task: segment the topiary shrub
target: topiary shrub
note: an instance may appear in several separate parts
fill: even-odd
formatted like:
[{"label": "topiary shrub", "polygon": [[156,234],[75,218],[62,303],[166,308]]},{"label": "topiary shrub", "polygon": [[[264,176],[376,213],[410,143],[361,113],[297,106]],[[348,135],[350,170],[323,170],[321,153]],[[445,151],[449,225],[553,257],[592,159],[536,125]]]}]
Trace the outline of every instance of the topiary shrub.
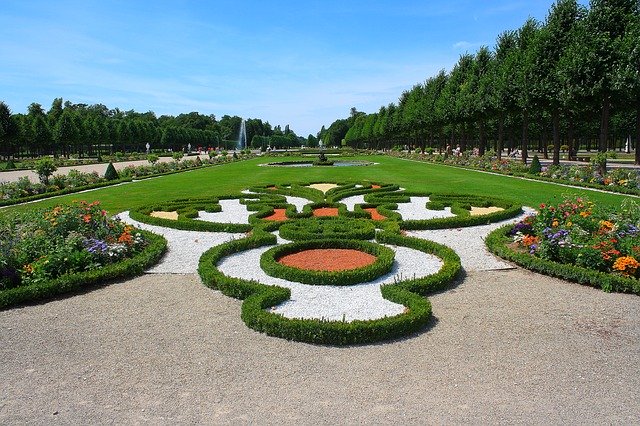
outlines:
[{"label": "topiary shrub", "polygon": [[104,175],[105,179],[109,180],[109,181],[113,180],[117,180],[119,177],[118,173],[115,168],[112,162],[111,164],[111,161],[108,165]]},{"label": "topiary shrub", "polygon": [[539,159],[537,155],[534,155],[529,169],[529,173],[533,175],[538,175],[542,172],[542,167]]}]

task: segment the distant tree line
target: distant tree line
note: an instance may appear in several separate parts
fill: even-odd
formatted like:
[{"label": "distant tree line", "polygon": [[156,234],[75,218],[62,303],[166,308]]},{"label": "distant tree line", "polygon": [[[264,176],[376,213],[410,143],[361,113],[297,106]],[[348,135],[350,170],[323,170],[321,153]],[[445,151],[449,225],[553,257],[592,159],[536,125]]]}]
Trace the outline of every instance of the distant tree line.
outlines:
[{"label": "distant tree line", "polygon": [[[214,115],[205,115],[193,112],[173,116],[165,115],[158,117],[151,111],[143,113],[108,108],[101,104],[74,104],[57,97],[47,112],[39,103],[31,103],[26,114],[13,114],[8,105],[0,101],[0,154],[5,158],[35,157],[44,155],[65,156],[95,156],[117,152],[145,152],[147,142],[153,150],[183,150],[190,145],[193,150],[199,147],[204,149],[211,148],[231,149],[236,148],[242,117],[225,115],[218,121]],[[265,141],[266,145],[299,146],[300,139],[286,126],[283,132],[278,125],[273,130],[270,124],[259,119],[246,119],[247,140]],[[286,142],[280,142],[280,137],[287,137]]]},{"label": "distant tree line", "polygon": [[521,151],[521,158],[525,163],[532,148],[548,155],[548,146],[555,165],[559,162],[561,148],[574,158],[578,149],[603,151],[623,148],[628,138],[636,147],[636,163],[640,164],[640,16],[640,0],[592,0],[588,9],[573,0],[559,0],[551,6],[546,20],[542,23],[530,18],[519,29],[505,31],[498,36],[494,51],[482,46],[475,54],[464,53],[450,72],[443,71],[403,93],[397,103],[381,107],[377,113],[369,114],[359,113],[352,109],[350,118],[338,120],[318,134],[324,140],[342,140],[350,146],[383,149],[399,145],[406,145],[424,149],[426,145],[441,149],[458,145],[464,150],[475,148],[482,154],[488,149],[494,149],[499,158],[504,148]]}]

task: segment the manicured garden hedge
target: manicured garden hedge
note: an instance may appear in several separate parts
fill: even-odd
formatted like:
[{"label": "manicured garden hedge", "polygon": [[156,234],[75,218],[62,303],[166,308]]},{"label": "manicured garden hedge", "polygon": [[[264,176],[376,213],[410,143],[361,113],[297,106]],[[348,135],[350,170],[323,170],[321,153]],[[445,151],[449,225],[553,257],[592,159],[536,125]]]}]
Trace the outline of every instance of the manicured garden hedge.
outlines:
[{"label": "manicured garden hedge", "polygon": [[280,235],[282,238],[292,241],[326,239],[337,238],[363,240],[370,240],[375,238],[375,226],[371,221],[359,219],[346,219],[342,217],[323,217],[319,218],[307,218],[298,220],[283,224],[279,227]]},{"label": "manicured garden hedge", "polygon": [[514,225],[506,225],[489,234],[485,242],[490,251],[500,257],[513,262],[524,268],[547,275],[564,279],[570,281],[599,288],[605,291],[613,291],[640,294],[640,281],[636,279],[605,273],[570,264],[562,264],[533,256],[528,253],[515,251],[507,246],[513,240],[507,236]]},{"label": "manicured garden hedge", "polygon": [[460,271],[460,259],[451,249],[439,244],[389,233],[380,233],[380,241],[397,245],[405,245],[440,257],[444,263],[443,267],[435,274],[422,278],[403,281],[381,287],[381,292],[384,298],[407,307],[405,313],[391,317],[366,321],[358,320],[349,322],[312,319],[290,319],[271,312],[267,309],[289,299],[291,292],[287,289],[225,276],[215,266],[223,257],[242,251],[275,243],[275,236],[257,231],[252,237],[229,242],[211,249],[201,257],[198,271],[205,285],[218,290],[228,296],[244,299],[241,316],[246,325],[255,330],[272,336],[316,344],[344,345],[368,343],[391,339],[407,335],[421,330],[428,325],[431,315],[431,306],[429,301],[419,296],[443,289],[456,279]]},{"label": "manicured garden hedge", "polygon": [[140,231],[150,243],[145,249],[131,258],[90,271],[72,274],[67,274],[53,280],[36,284],[11,288],[0,292],[0,309],[5,309],[19,304],[48,299],[59,295],[76,291],[96,285],[103,285],[118,280],[129,278],[141,274],[144,270],[158,262],[166,250],[167,241],[162,237],[145,231]]}]

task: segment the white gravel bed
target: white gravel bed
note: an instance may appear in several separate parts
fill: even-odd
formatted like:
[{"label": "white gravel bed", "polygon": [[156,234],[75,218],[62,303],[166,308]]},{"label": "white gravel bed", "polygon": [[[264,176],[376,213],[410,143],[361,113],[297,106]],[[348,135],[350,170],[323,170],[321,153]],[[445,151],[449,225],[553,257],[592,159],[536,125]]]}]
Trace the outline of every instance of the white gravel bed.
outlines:
[{"label": "white gravel bed", "polygon": [[339,202],[344,204],[348,207],[346,208],[350,211],[353,211],[356,204],[365,204],[364,195],[355,195],[357,196],[352,196],[341,199]]},{"label": "white gravel bed", "polygon": [[429,201],[429,197],[410,197],[410,202],[406,203],[398,203],[398,208],[396,211],[401,215],[403,220],[420,220],[451,217],[456,216],[451,211],[451,207],[445,207],[444,210],[430,210],[425,207],[426,203]]},{"label": "white gravel bed", "polygon": [[212,247],[234,239],[242,238],[245,234],[239,233],[204,232],[180,230],[145,224],[134,220],[129,217],[129,212],[125,211],[117,215],[122,221],[151,232],[164,236],[168,242],[168,247],[167,251],[158,264],[144,272],[151,273],[175,273],[180,274],[197,273],[199,260],[203,253]]},{"label": "white gravel bed", "polygon": [[257,281],[264,284],[285,287],[291,289],[291,299],[275,307],[272,311],[289,318],[311,318],[338,321],[346,321],[376,319],[401,314],[404,310],[404,306],[389,301],[383,298],[380,291],[380,285],[391,283],[399,279],[418,278],[436,273],[442,267],[442,261],[436,257],[410,248],[392,246],[396,253],[393,270],[387,274],[369,282],[350,286],[323,286],[302,284],[268,276],[260,267],[260,256],[272,246],[249,250],[224,258],[218,265],[218,269],[227,276]]},{"label": "white gravel bed", "polygon": [[451,248],[460,256],[462,267],[467,271],[483,271],[515,268],[513,265],[502,260],[490,253],[487,248],[484,241],[489,233],[505,224],[517,222],[529,214],[534,214],[535,210],[525,206],[523,209],[525,213],[517,217],[503,221],[486,225],[449,229],[408,231],[406,235],[437,242],[445,245]]},{"label": "white gravel bed", "polygon": [[302,213],[304,207],[305,206],[314,202],[310,200],[305,198],[286,195],[288,196],[285,196],[287,204],[293,204],[296,208],[298,213]]},{"label": "white gravel bed", "polygon": [[255,211],[248,211],[246,204],[241,204],[239,199],[222,199],[218,201],[222,208],[222,212],[214,212],[212,213],[203,211],[199,211],[199,216],[195,219],[205,221],[220,223],[249,224],[249,215],[256,213]]}]

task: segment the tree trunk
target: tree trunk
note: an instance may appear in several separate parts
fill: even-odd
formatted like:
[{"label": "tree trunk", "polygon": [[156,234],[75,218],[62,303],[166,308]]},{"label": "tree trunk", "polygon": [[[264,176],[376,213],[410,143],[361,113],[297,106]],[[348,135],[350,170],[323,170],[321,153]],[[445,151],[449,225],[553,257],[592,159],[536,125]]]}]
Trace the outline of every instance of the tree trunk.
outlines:
[{"label": "tree trunk", "polygon": [[600,152],[606,152],[607,150],[608,129],[609,125],[610,107],[610,100],[608,94],[603,97],[602,107],[601,124],[600,131],[599,146],[598,148]]},{"label": "tree trunk", "polygon": [[640,165],[640,99],[638,99],[636,106],[636,134],[635,157],[635,163],[636,165]]},{"label": "tree trunk", "polygon": [[484,120],[480,120],[479,125],[479,151],[478,149],[479,156],[483,156],[485,154],[486,140],[485,129],[485,125]]},{"label": "tree trunk", "polygon": [[504,141],[503,139],[504,135],[504,116],[500,114],[498,121],[498,138],[496,150],[496,153],[498,161],[500,161],[502,156],[502,152]]},{"label": "tree trunk", "polygon": [[528,152],[527,154],[528,142],[528,113],[525,109],[523,112],[522,135],[522,146],[521,150],[522,150],[521,154],[522,162],[527,165]]},{"label": "tree trunk", "polygon": [[579,143],[576,147],[574,134],[575,132],[575,125],[573,116],[569,114],[568,119],[568,127],[567,136],[569,149],[568,157],[569,155],[569,160],[575,161],[577,156],[577,152],[579,148]]},{"label": "tree trunk", "polygon": [[552,113],[553,131],[553,158],[552,165],[559,165],[560,163],[560,116],[559,111],[554,109]]}]

